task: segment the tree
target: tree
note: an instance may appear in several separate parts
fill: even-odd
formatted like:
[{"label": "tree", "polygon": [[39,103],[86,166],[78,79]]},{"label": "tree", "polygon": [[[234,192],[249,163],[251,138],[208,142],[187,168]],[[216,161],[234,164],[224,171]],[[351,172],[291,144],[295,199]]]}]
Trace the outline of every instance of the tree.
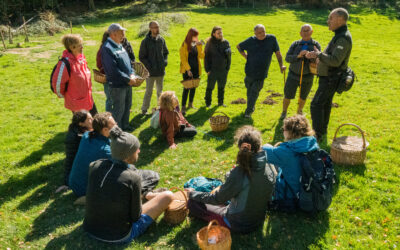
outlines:
[{"label": "tree", "polygon": [[94,0],[89,0],[88,4],[89,2],[89,10],[95,10],[95,7]]}]

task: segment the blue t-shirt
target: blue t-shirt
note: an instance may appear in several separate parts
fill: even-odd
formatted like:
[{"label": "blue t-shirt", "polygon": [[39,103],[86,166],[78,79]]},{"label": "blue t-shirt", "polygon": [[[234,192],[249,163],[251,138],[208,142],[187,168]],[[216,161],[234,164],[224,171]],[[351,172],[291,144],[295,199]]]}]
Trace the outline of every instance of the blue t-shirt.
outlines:
[{"label": "blue t-shirt", "polygon": [[280,50],[277,40],[275,36],[268,34],[263,40],[259,40],[254,36],[247,39],[239,44],[239,47],[247,52],[247,60],[246,64],[245,69],[246,76],[256,79],[263,79],[267,77],[269,68],[271,62],[272,54]]},{"label": "blue t-shirt", "polygon": [[109,139],[102,135],[96,134],[93,138],[89,137],[91,132],[85,132],[82,137],[77,154],[76,154],[71,171],[68,184],[73,191],[75,195],[79,197],[86,195],[86,191],[88,179],[89,166],[91,162],[101,159],[111,159],[110,139]]}]

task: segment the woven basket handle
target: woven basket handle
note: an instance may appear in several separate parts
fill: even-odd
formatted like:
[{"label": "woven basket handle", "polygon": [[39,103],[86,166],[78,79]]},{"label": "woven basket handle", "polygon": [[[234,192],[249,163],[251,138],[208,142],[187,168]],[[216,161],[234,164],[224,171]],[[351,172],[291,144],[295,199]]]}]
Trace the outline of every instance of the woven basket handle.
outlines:
[{"label": "woven basket handle", "polygon": [[207,227],[206,235],[206,239],[207,245],[209,245],[208,238],[209,230],[210,230],[212,225],[214,224],[219,225],[219,222],[217,220],[214,220],[210,221],[210,222]]},{"label": "woven basket handle", "polygon": [[186,193],[180,188],[176,187],[172,187],[171,189],[170,187],[170,191],[176,190],[181,192],[183,195],[185,199],[186,204],[184,205],[187,205],[188,201],[188,199]]},{"label": "woven basket handle", "polygon": [[221,111],[217,111],[215,112],[214,112],[212,116],[213,116],[218,113],[222,114],[227,117],[230,117],[223,112]]},{"label": "woven basket handle", "polygon": [[338,132],[340,128],[347,125],[356,127],[358,129],[362,136],[363,142],[363,149],[367,148],[366,147],[366,142],[364,134],[364,132],[358,125],[351,123],[345,123],[341,125],[340,125],[337,129],[334,136],[333,140],[335,140]]}]

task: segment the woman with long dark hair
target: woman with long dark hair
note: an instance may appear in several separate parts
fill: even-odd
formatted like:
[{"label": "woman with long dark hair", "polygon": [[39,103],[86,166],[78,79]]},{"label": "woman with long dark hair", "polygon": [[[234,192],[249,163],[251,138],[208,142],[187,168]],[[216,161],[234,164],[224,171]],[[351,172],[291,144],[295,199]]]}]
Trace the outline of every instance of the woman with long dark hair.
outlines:
[{"label": "woman with long dark hair", "polygon": [[[183,80],[196,79],[200,77],[201,73],[201,64],[200,60],[204,58],[203,43],[198,40],[199,33],[198,30],[194,28],[190,28],[182,45],[180,49],[180,56],[181,62],[180,67],[180,71],[183,75]],[[194,108],[193,103],[194,98],[195,94],[195,88],[188,89],[184,88],[182,96],[182,113],[185,114],[186,110],[186,103],[189,94],[189,103],[188,108]]]}]

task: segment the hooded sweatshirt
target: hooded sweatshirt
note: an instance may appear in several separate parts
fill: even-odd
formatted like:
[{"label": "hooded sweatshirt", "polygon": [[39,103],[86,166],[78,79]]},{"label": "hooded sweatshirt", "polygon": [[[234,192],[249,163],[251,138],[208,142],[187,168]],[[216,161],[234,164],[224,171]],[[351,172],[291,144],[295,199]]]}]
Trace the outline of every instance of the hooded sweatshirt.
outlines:
[{"label": "hooded sweatshirt", "polygon": [[[312,151],[317,150],[319,147],[316,140],[314,136],[307,136],[301,138],[292,140],[282,143],[278,147],[274,147],[269,145],[264,145],[263,149],[266,153],[267,158],[267,162],[273,164],[279,168],[278,174],[275,187],[275,191],[274,200],[280,200],[296,198],[294,196],[288,187],[287,188],[284,178],[297,196],[300,190],[300,184],[299,180],[301,175],[301,169],[300,162],[299,153],[304,153]],[[286,198],[285,195],[285,188],[286,190]]]}]

